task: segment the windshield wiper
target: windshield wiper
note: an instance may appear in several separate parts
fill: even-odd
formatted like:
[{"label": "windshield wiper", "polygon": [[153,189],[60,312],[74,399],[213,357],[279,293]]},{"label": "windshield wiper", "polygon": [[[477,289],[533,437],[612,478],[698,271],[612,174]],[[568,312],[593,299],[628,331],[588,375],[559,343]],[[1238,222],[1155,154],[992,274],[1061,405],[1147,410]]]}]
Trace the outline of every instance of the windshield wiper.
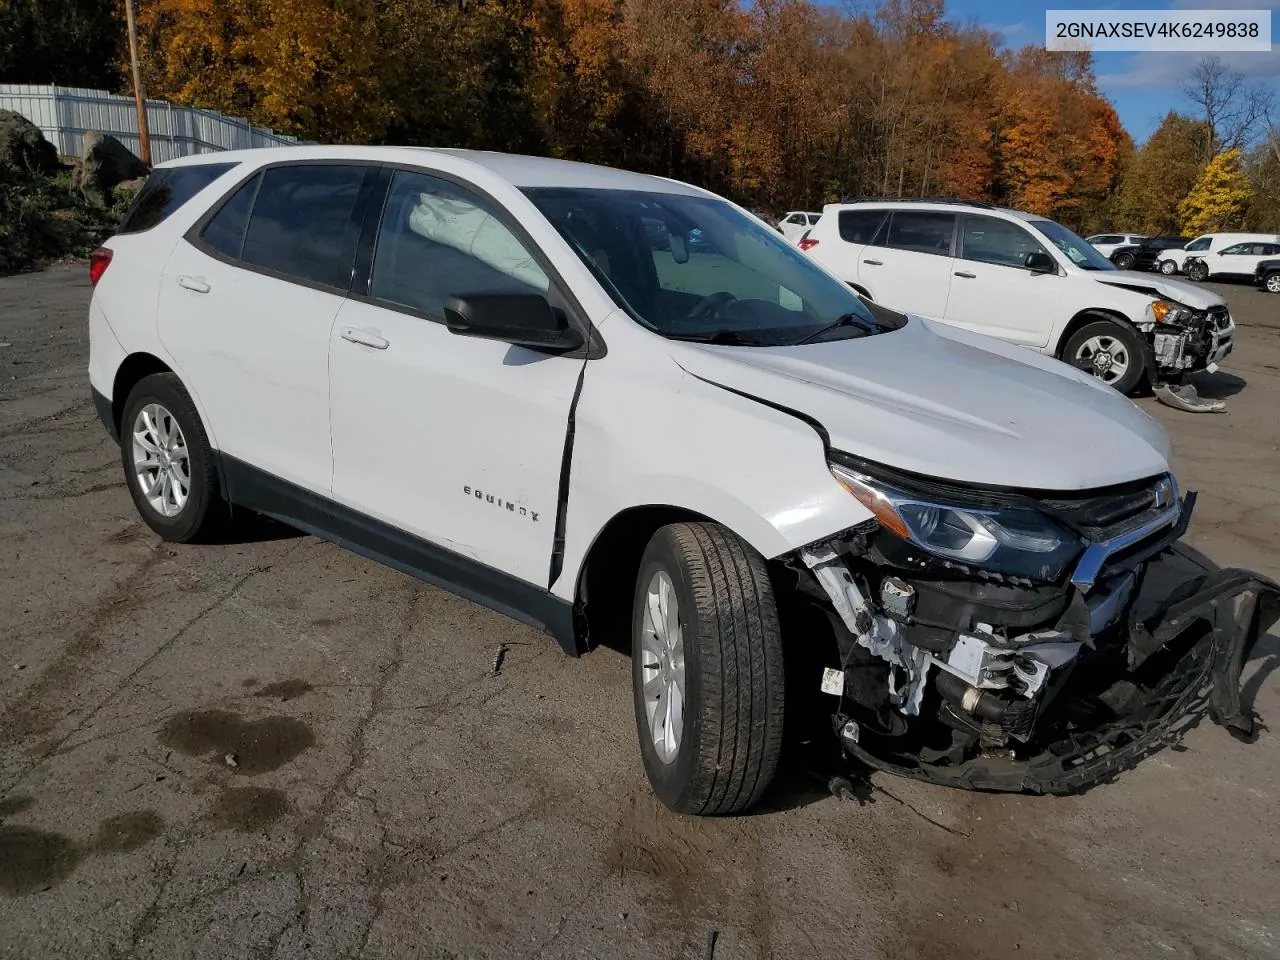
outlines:
[{"label": "windshield wiper", "polygon": [[691,333],[663,333],[668,339],[713,344],[726,345],[767,346],[766,342],[749,334],[740,331],[728,329],[720,329],[707,332]]},{"label": "windshield wiper", "polygon": [[810,334],[795,342],[794,346],[809,343],[827,333],[843,327],[857,327],[862,331],[861,335],[867,335],[875,331],[866,325],[865,321],[853,313],[846,313],[833,322],[822,327]]}]

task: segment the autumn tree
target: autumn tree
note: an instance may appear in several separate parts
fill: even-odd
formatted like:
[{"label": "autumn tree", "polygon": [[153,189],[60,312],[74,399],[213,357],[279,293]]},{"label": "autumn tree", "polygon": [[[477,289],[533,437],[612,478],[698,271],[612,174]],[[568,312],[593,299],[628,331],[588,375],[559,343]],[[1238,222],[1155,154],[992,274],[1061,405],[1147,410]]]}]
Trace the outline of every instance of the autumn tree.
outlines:
[{"label": "autumn tree", "polygon": [[1238,148],[1220,153],[1207,165],[1190,191],[1177,207],[1183,232],[1193,234],[1223,230],[1239,225],[1251,198],[1250,184],[1240,165],[1241,152]]}]

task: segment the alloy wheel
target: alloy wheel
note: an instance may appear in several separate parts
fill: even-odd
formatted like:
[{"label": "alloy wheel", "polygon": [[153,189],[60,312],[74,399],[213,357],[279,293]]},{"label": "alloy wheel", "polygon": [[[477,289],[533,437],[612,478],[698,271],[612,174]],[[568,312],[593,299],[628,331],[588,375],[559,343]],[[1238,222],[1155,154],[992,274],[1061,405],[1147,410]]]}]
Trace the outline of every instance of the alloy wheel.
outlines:
[{"label": "alloy wheel", "polygon": [[647,731],[659,759],[664,763],[672,763],[678,754],[684,729],[685,683],[685,662],[682,630],[676,593],[670,577],[664,570],[656,571],[648,584],[641,628],[641,667],[642,693],[647,719]]},{"label": "alloy wheel", "polygon": [[1082,343],[1076,352],[1075,360],[1077,366],[1091,373],[1100,380],[1109,384],[1121,380],[1129,370],[1130,360],[1129,352],[1124,344],[1116,337],[1102,335],[1092,337]]},{"label": "alloy wheel", "polygon": [[132,450],[135,473],[141,493],[151,507],[163,517],[172,518],[181,513],[188,500],[191,484],[190,461],[187,445],[181,429],[170,411],[158,403],[149,403],[142,407],[135,419],[132,431]]}]

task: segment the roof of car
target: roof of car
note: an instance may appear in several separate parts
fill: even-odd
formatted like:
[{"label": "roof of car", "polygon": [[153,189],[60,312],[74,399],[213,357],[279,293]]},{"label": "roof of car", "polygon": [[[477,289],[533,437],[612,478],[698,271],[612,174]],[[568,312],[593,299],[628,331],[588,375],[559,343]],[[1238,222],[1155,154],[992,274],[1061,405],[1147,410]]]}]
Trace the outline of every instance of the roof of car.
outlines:
[{"label": "roof of car", "polygon": [[1002,213],[1018,219],[1029,221],[1042,220],[1047,218],[1011,208],[999,207],[983,202],[969,202],[962,200],[918,200],[910,198],[869,198],[848,202],[832,203],[824,206],[823,213],[849,209],[886,207],[935,212],[955,212],[959,210],[987,213]]},{"label": "roof of car", "polygon": [[463,149],[390,146],[347,146],[310,145],[300,146],[258,148],[193,155],[165,162],[156,166],[166,168],[204,163],[241,162],[269,163],[296,160],[330,160],[341,159],[430,165],[430,156],[449,156],[486,169],[517,187],[567,187],[646,191],[702,196],[711,196],[709,192],[680,181],[597,165],[542,157]]}]

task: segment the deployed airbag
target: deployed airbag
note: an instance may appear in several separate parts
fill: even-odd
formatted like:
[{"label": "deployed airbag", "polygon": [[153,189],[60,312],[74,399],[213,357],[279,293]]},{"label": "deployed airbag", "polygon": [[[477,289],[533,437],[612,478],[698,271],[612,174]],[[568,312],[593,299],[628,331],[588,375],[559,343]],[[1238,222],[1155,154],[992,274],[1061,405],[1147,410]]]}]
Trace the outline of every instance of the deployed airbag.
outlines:
[{"label": "deployed airbag", "polygon": [[518,238],[500,221],[481,207],[467,200],[421,192],[409,216],[409,227],[416,234],[434,242],[445,245],[478,259],[506,275],[544,292],[548,289],[548,278]]}]

